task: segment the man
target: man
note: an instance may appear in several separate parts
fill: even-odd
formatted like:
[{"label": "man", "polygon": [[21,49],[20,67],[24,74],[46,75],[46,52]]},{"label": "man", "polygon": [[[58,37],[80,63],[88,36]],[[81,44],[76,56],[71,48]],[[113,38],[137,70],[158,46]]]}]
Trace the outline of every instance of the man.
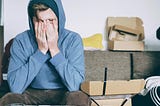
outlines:
[{"label": "man", "polygon": [[76,33],[68,30],[64,28],[65,24],[65,16],[62,5],[61,0],[31,0],[28,6],[28,10],[30,30],[25,31],[21,33],[17,36],[14,39],[12,46],[10,50],[11,55],[8,70],[8,76],[7,78],[11,92],[2,97],[0,101],[0,105],[10,104],[14,103],[33,104],[52,104],[60,105],[58,104],[77,105],[82,105],[86,106],[90,105],[90,101],[87,95],[79,91],[80,85],[84,80],[84,54],[82,42],[81,37]]}]

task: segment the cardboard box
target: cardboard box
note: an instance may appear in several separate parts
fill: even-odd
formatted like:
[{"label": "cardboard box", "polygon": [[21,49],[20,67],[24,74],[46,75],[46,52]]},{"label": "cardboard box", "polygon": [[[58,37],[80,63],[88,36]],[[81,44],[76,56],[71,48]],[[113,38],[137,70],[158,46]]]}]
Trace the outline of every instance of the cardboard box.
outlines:
[{"label": "cardboard box", "polygon": [[[121,106],[121,105],[124,100],[125,99],[106,99],[104,100],[94,100],[101,106]],[[122,106],[132,106],[131,99],[130,99]],[[91,106],[98,106],[93,102],[92,101]]]},{"label": "cardboard box", "polygon": [[108,17],[107,20],[107,26],[110,27],[115,25],[115,23],[119,25],[121,25],[135,29],[135,28],[140,26],[143,25],[143,21],[138,17]]},{"label": "cardboard box", "polygon": [[[105,95],[114,95],[129,94],[135,94],[140,92],[144,87],[145,82],[144,79],[139,79],[135,80],[131,80],[129,81],[123,80],[117,80],[113,81],[111,80],[106,82]],[[88,94],[89,95],[93,96],[98,95],[102,95],[103,93],[103,88],[104,82],[102,81],[87,81],[81,84],[81,90]]]},{"label": "cardboard box", "polygon": [[115,25],[119,25],[127,27],[138,31],[142,33],[140,37],[140,40],[143,40],[144,38],[144,32],[143,21],[138,17],[108,17],[107,20],[106,27],[107,25],[107,29],[108,35],[111,28],[112,27]]},{"label": "cardboard box", "polygon": [[138,36],[142,34],[139,30],[130,28],[125,26],[119,25],[115,25],[114,24],[113,29],[119,32],[123,32],[128,34]]},{"label": "cardboard box", "polygon": [[145,45],[144,42],[145,41],[108,41],[108,49],[110,50],[125,51],[144,51],[145,46],[143,45]]},{"label": "cardboard box", "polygon": [[109,40],[116,41],[114,40],[119,41],[138,41],[140,38],[141,33],[138,31],[127,27],[118,25],[114,25],[111,29],[109,34],[109,38],[108,36]]},{"label": "cardboard box", "polygon": [[114,30],[112,30],[109,35],[109,41],[138,41],[139,37],[139,36],[132,35],[125,33],[120,33]]}]

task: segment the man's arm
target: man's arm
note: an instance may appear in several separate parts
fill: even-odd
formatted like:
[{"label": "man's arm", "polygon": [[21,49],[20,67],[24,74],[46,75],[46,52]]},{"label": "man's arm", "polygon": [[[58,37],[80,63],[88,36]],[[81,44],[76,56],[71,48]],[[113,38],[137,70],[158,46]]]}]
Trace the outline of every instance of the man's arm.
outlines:
[{"label": "man's arm", "polygon": [[54,65],[62,80],[64,84],[68,89],[70,91],[75,91],[79,90],[80,86],[80,85],[84,80],[84,73],[85,75],[84,69],[85,71],[84,66],[85,68],[84,61],[84,51],[82,41],[80,37],[81,36],[76,36],[69,42],[70,44],[70,48],[69,46],[66,54],[65,55],[67,56],[63,57],[65,56],[60,52],[51,59],[50,62],[51,62],[53,66]]},{"label": "man's arm", "polygon": [[20,41],[19,41],[15,38],[10,50],[11,55],[10,60],[8,71],[8,76],[7,78],[11,91],[15,93],[23,93],[26,88],[28,87],[39,71],[41,67],[47,59],[47,58],[43,53],[38,50],[32,55],[31,56],[27,56],[28,54],[24,52],[24,48],[22,46]]},{"label": "man's arm", "polygon": [[69,91],[74,91],[79,90],[80,86],[80,85],[84,79],[84,51],[82,43],[82,40],[80,36],[78,35],[72,36],[71,34],[72,38],[68,41],[68,47],[65,54],[66,55],[64,58],[64,54],[61,53],[58,47],[58,25],[56,20],[53,20],[52,23],[48,21],[47,20],[46,31],[48,46],[52,58],[50,61],[52,65],[54,65],[62,80],[63,84],[67,87]]}]

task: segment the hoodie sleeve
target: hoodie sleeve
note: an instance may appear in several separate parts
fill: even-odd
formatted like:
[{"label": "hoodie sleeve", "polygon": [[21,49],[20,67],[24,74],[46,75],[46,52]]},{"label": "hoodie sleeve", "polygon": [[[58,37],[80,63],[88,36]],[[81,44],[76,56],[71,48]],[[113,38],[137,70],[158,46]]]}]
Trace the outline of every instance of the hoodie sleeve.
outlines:
[{"label": "hoodie sleeve", "polygon": [[24,47],[22,47],[22,44],[16,39],[14,39],[14,41],[11,47],[10,52],[11,54],[10,61],[8,69],[8,74],[7,78],[11,92],[16,93],[23,93],[26,88],[28,87],[39,71],[41,67],[45,62],[47,59],[47,57],[42,53],[38,50],[28,58],[27,53],[25,51]]},{"label": "hoodie sleeve", "polygon": [[84,51],[83,47],[82,40],[80,37],[81,36],[75,37],[70,41],[68,41],[70,45],[71,46],[67,47],[67,53],[65,53],[65,57],[61,52],[54,56],[50,61],[52,65],[54,65],[62,80],[62,81],[66,87],[67,87],[69,91],[76,91],[80,89],[80,85],[84,80]]}]

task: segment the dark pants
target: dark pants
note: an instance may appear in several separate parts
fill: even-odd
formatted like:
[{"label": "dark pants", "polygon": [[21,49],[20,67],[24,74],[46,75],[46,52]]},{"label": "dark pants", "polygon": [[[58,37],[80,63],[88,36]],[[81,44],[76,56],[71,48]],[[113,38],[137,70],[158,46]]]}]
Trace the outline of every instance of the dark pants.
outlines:
[{"label": "dark pants", "polygon": [[87,95],[81,91],[69,92],[65,90],[60,89],[54,90],[42,90],[32,89],[28,89],[22,94],[20,94],[8,93],[1,98],[0,101],[0,106],[4,106],[9,104],[18,103],[29,105],[67,105],[84,106],[90,106],[91,102],[88,96],[89,95]]}]

